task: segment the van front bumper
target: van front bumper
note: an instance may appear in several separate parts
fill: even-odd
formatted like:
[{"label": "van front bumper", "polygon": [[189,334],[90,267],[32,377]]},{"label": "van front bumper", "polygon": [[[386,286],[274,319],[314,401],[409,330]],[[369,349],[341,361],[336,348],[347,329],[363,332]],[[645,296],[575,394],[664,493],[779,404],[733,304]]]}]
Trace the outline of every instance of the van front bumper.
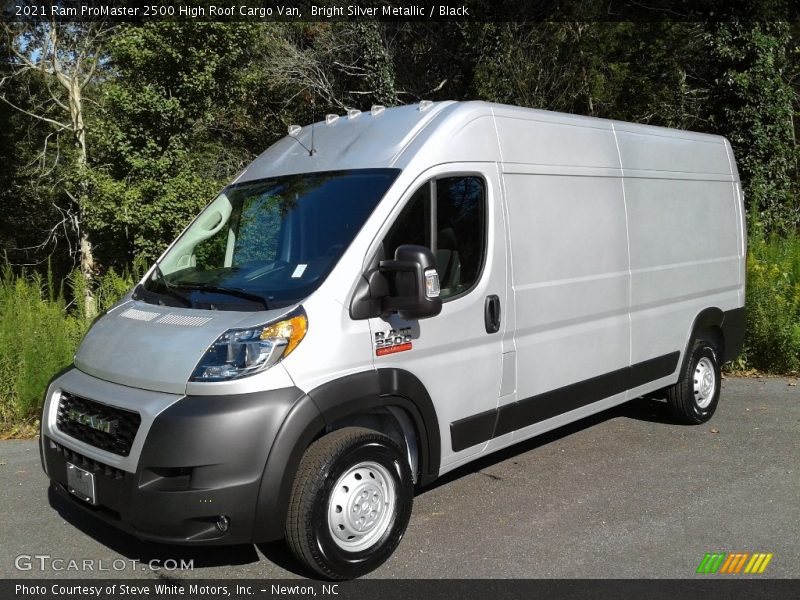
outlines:
[{"label": "van front bumper", "polygon": [[[145,436],[135,471],[120,469],[103,460],[105,453],[92,451],[83,443],[72,443],[65,435],[49,436],[43,422],[41,449],[43,465],[56,494],[107,522],[142,539],[166,543],[230,544],[266,541],[253,539],[256,515],[264,470],[273,441],[291,408],[304,394],[294,387],[262,392],[229,396],[186,396],[174,403],[154,418]],[[94,474],[96,504],[92,505],[71,494],[67,488],[67,462]],[[228,517],[228,529],[222,532],[216,524],[221,516]]]}]

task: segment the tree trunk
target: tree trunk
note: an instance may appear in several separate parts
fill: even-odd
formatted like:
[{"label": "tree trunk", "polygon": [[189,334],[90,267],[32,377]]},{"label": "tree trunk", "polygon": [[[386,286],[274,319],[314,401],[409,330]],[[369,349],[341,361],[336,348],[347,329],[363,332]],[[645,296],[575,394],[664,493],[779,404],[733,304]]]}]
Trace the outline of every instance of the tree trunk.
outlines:
[{"label": "tree trunk", "polygon": [[[33,71],[47,79],[44,87],[50,96],[49,105],[44,105],[42,115],[16,106],[2,95],[0,99],[25,114],[56,127],[56,133],[67,132],[76,149],[75,167],[77,176],[74,190],[64,189],[70,200],[69,218],[78,238],[78,266],[84,285],[83,298],[75,298],[81,305],[83,316],[92,317],[97,313],[92,287],[95,268],[92,245],[86,223],[90,181],[82,93],[95,76],[102,56],[102,40],[113,28],[103,24],[85,23],[81,25],[61,22],[54,16],[46,23],[22,23],[13,25],[0,24],[0,32],[4,32],[15,60],[8,63],[14,76]],[[66,95],[66,100],[60,93],[56,94],[49,84],[51,77]],[[69,112],[69,120],[61,120],[61,111]],[[42,154],[48,150],[46,144]]]},{"label": "tree trunk", "polygon": [[88,185],[87,174],[88,156],[86,144],[86,136],[83,115],[83,107],[81,85],[77,77],[63,79],[69,94],[69,106],[75,144],[78,151],[77,162],[79,178],[78,185],[78,191],[74,199],[74,209],[77,215],[77,224],[79,231],[79,269],[84,282],[83,312],[87,318],[92,318],[96,315],[97,309],[93,292],[93,281],[95,265],[92,246],[87,229],[84,225],[86,216],[86,207],[88,203]]}]

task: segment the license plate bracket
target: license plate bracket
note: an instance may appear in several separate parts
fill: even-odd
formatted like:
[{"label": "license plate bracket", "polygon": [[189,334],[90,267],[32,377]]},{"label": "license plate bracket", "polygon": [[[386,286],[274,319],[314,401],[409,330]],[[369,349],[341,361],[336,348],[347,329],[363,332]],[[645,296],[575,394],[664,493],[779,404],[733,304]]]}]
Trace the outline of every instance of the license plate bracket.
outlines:
[{"label": "license plate bracket", "polygon": [[82,500],[96,506],[95,481],[94,474],[86,470],[82,469],[71,463],[67,463],[67,482],[69,492]]}]

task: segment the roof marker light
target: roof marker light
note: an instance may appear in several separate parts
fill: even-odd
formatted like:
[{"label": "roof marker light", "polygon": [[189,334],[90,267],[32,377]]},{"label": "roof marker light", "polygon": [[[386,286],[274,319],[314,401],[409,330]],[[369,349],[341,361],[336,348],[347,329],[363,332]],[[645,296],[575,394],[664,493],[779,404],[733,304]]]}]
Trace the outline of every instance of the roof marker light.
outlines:
[{"label": "roof marker light", "polygon": [[357,118],[361,113],[361,111],[357,109],[353,108],[347,110],[347,118],[352,120],[353,119]]},{"label": "roof marker light", "polygon": [[372,116],[377,116],[381,114],[385,110],[385,106],[381,105],[373,105],[371,108],[370,112]]},{"label": "roof marker light", "polygon": [[300,125],[293,124],[288,127],[288,135],[293,137],[300,133],[301,129],[302,129]]},{"label": "roof marker light", "polygon": [[331,125],[335,123],[339,118],[339,115],[335,114],[327,114],[325,118],[326,124]]},{"label": "roof marker light", "polygon": [[419,102],[418,111],[423,112],[429,108],[434,104],[431,100],[423,100]]}]

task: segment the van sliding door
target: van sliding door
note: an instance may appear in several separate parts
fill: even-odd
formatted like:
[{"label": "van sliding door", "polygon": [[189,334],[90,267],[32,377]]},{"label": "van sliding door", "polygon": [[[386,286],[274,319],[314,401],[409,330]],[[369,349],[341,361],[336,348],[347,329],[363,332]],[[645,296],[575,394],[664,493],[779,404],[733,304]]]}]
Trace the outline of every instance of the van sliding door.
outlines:
[{"label": "van sliding door", "polygon": [[627,387],[630,352],[629,291],[629,266],[625,210],[620,173],[609,168],[607,175],[592,176],[573,169],[573,174],[548,173],[521,165],[503,165],[509,221],[509,232],[513,269],[512,282],[516,322],[517,386],[515,402],[500,407],[499,432],[514,431],[514,440],[531,436],[623,401]]}]

